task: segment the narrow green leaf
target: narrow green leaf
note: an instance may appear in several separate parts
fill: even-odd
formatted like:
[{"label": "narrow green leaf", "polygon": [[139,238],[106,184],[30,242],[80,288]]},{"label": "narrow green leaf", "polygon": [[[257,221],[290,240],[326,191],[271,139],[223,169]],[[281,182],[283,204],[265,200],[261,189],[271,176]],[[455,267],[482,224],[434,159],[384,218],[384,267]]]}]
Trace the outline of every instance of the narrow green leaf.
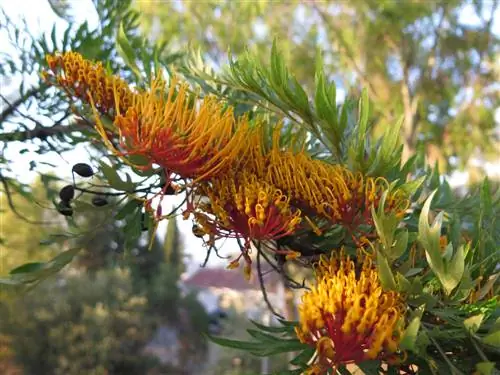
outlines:
[{"label": "narrow green leaf", "polygon": [[261,341],[262,342],[282,342],[283,340],[282,338],[276,337],[267,333],[252,329],[247,329],[247,332],[254,338]]},{"label": "narrow green leaf", "polygon": [[2,287],[9,286],[20,286],[24,283],[22,281],[9,278],[0,278],[0,285],[2,285]]},{"label": "narrow green leaf", "polygon": [[108,205],[100,207],[96,207],[90,203],[80,200],[77,200],[73,201],[73,208],[75,212],[82,212],[101,211],[105,211],[110,209],[110,206]]},{"label": "narrow green leaf", "polygon": [[386,163],[391,160],[393,153],[397,147],[400,139],[400,131],[405,117],[401,117],[397,123],[393,126],[387,127],[384,135],[382,139],[382,143],[380,149],[376,152],[380,152],[382,161]]},{"label": "narrow green leaf", "polygon": [[44,269],[46,265],[46,263],[40,262],[30,262],[32,263],[27,263],[15,268],[8,273],[12,275],[24,273],[32,273],[37,272]]},{"label": "narrow green leaf", "polygon": [[395,280],[387,259],[380,251],[377,251],[377,263],[379,271],[379,276],[382,287],[386,290],[397,290],[397,288]]},{"label": "narrow green leaf", "polygon": [[411,284],[409,280],[402,275],[402,274],[398,272],[396,275],[396,280],[398,288],[398,291],[404,293],[408,292],[411,288]]},{"label": "narrow green leaf", "polygon": [[500,348],[500,331],[496,331],[484,337],[482,340],[485,344],[493,346],[497,348]]},{"label": "narrow green leaf", "polygon": [[293,331],[293,327],[283,326],[266,326],[259,323],[253,320],[249,321],[256,326],[258,328],[263,331],[273,333],[284,333],[288,332]]},{"label": "narrow green leaf", "polygon": [[314,348],[307,348],[296,356],[290,363],[296,366],[306,365],[311,358],[314,354],[316,349]]},{"label": "narrow green leaf", "polygon": [[122,23],[120,23],[118,30],[116,43],[116,47],[118,52],[123,59],[127,65],[134,73],[140,79],[141,74],[135,62],[135,54],[133,49],[127,37]]},{"label": "narrow green leaf", "polygon": [[249,342],[236,340],[232,340],[214,336],[210,335],[206,335],[209,340],[221,346],[237,349],[249,351],[258,350],[262,348],[262,343],[258,342]]},{"label": "narrow green leaf", "polygon": [[426,176],[422,176],[414,180],[407,182],[399,187],[402,190],[409,195],[413,195],[426,179]]},{"label": "narrow green leaf", "polygon": [[132,214],[134,211],[139,209],[142,205],[137,201],[133,199],[127,202],[118,212],[115,216],[116,221],[117,220],[121,220],[123,219],[130,214]]},{"label": "narrow green leaf", "polygon": [[454,289],[461,281],[464,274],[465,266],[464,245],[459,246],[449,265],[448,266],[446,278],[446,282],[450,291]]},{"label": "narrow green leaf", "polygon": [[109,183],[111,187],[117,190],[125,191],[129,191],[133,190],[134,184],[130,180],[130,176],[127,175],[127,181],[126,182],[121,179],[117,171],[113,167],[108,165],[104,162],[100,162],[102,172],[103,172],[104,176]]},{"label": "narrow green leaf", "polygon": [[359,104],[359,125],[358,123],[360,135],[364,138],[365,134],[366,134],[368,122],[369,112],[369,100],[368,93],[367,88],[363,89],[361,98]]},{"label": "narrow green leaf", "polygon": [[418,333],[420,326],[421,318],[425,309],[425,305],[423,305],[414,310],[414,315],[408,326],[403,334],[400,343],[400,349],[414,351]]},{"label": "narrow green leaf", "polygon": [[128,159],[133,165],[140,166],[145,166],[150,164],[150,161],[146,156],[142,155],[130,155],[129,157],[128,155]]},{"label": "narrow green leaf", "polygon": [[475,365],[477,372],[481,375],[492,375],[495,368],[495,364],[494,362],[490,362],[486,361],[484,362],[480,362]]},{"label": "narrow green leaf", "polygon": [[57,270],[61,269],[72,261],[75,256],[81,251],[81,248],[74,248],[65,251],[59,254],[49,261],[47,264],[48,267]]},{"label": "narrow green leaf", "polygon": [[409,234],[407,229],[404,229],[396,235],[395,239],[395,243],[393,247],[391,249],[389,254],[388,254],[391,260],[394,260],[400,257],[405,251],[407,247]]},{"label": "narrow green leaf", "polygon": [[492,195],[488,178],[485,178],[482,184],[480,194],[480,198],[481,210],[485,212],[483,213],[487,216],[491,216],[493,213]]},{"label": "narrow green leaf", "polygon": [[379,370],[381,364],[379,360],[374,360],[372,361],[367,361],[361,362],[356,364],[363,372],[366,375],[377,375],[380,373]]},{"label": "narrow green leaf", "polygon": [[407,277],[411,277],[416,275],[422,272],[423,268],[412,268],[406,272],[405,275]]}]

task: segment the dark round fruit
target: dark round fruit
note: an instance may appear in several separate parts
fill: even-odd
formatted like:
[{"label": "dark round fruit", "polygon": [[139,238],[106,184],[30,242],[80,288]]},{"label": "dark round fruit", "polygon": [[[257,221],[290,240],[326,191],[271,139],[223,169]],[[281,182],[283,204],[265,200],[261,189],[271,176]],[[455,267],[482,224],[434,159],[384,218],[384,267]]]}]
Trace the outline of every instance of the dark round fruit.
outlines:
[{"label": "dark round fruit", "polygon": [[82,177],[89,177],[93,176],[94,173],[92,169],[88,164],[84,163],[78,163],[73,166],[72,171]]},{"label": "dark round fruit", "polygon": [[73,214],[73,210],[70,206],[68,202],[65,202],[63,201],[58,204],[57,209],[59,213],[65,216],[72,216]]},{"label": "dark round fruit", "polygon": [[166,188],[165,193],[165,195],[176,195],[177,192],[176,191],[172,185],[173,184],[168,184],[170,185]]},{"label": "dark round fruit", "polygon": [[97,207],[101,207],[107,205],[108,203],[109,202],[105,198],[97,196],[92,199],[92,204]]},{"label": "dark round fruit", "polygon": [[195,236],[199,238],[205,237],[204,236],[205,234],[203,230],[196,224],[192,226],[192,231]]},{"label": "dark round fruit", "polygon": [[74,198],[75,192],[73,185],[66,185],[60,190],[59,195],[60,199],[64,202],[69,202]]}]

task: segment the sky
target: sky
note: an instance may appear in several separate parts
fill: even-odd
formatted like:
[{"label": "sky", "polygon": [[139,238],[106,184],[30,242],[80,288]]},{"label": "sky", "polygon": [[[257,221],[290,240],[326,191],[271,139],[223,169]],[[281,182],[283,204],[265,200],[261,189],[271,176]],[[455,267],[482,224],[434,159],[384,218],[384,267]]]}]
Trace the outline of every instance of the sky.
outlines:
[{"label": "sky", "polygon": [[[25,18],[32,33],[36,34],[49,33],[54,24],[62,37],[62,32],[67,26],[67,22],[61,19],[54,14],[46,0],[0,0],[0,7],[13,19],[21,17]],[[88,151],[82,146],[78,146],[72,152],[63,154],[63,160],[59,155],[51,154],[44,156],[42,161],[57,165],[57,175],[63,177],[70,177],[71,167],[75,162],[88,162]],[[204,259],[205,253],[200,240],[193,236],[191,232],[191,222],[180,219],[179,226],[182,233],[186,252],[192,256],[192,263],[188,268],[188,272],[193,272]],[[74,21],[78,24],[87,21],[90,27],[97,26],[97,16],[93,7],[91,0],[72,0],[71,4]],[[20,144],[9,148],[9,156],[15,159],[17,170],[24,171],[21,178],[25,182],[31,181],[36,177],[35,173],[29,171],[29,163],[34,156],[29,152],[19,155],[19,151],[26,146]],[[0,82],[0,91],[7,96],[16,88],[20,81]],[[468,178],[465,172],[457,172],[448,179],[452,185],[458,185]],[[229,239],[223,247],[223,253],[235,253],[239,251],[237,244]],[[500,165],[492,163],[485,165],[489,174],[500,176]],[[469,23],[473,24],[477,22],[470,9],[465,8],[462,15]],[[8,52],[9,47],[4,35],[0,35],[1,52]],[[226,262],[212,256],[209,265],[222,265]],[[500,17],[496,17],[494,26],[496,34],[500,34]],[[171,200],[166,204],[170,206],[178,202]],[[50,166],[45,166],[45,171],[53,170]],[[161,225],[161,232],[165,231],[165,225]],[[0,110],[2,110],[3,103],[0,103]]]}]

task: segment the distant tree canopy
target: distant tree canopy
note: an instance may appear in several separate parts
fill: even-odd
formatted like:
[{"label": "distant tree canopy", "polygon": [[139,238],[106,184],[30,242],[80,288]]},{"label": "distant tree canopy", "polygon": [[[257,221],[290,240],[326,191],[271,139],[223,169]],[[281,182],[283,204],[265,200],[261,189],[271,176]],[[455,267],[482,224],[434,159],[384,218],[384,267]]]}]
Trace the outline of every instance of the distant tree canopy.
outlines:
[{"label": "distant tree canopy", "polygon": [[[486,179],[476,189],[457,194],[442,173],[466,165],[472,157],[489,158],[500,143],[495,122],[498,40],[492,29],[499,1],[405,2],[366,0],[319,2],[134,2],[130,0],[93,0],[98,18],[97,27],[72,22],[70,2],[49,1],[52,9],[68,26],[44,35],[32,35],[28,26],[1,14],[1,30],[12,46],[0,62],[0,79],[22,82],[0,98],[5,105],[0,114],[0,185],[7,204],[8,233],[2,233],[2,249],[11,268],[0,277],[0,296],[16,301],[1,311],[2,347],[12,347],[15,359],[33,373],[77,373],[83,369],[99,374],[143,373],[150,365],[139,353],[156,325],[173,325],[180,337],[180,371],[190,362],[200,363],[205,353],[206,314],[193,295],[184,296],[178,285],[184,258],[175,215],[193,220],[193,235],[203,239],[207,256],[218,255],[217,245],[229,238],[236,239],[241,252],[227,264],[230,269],[242,268],[247,279],[257,272],[263,299],[271,312],[261,266],[264,261],[283,278],[292,302],[292,288],[304,289],[296,321],[280,320],[280,326],[266,327],[254,322],[250,342],[211,337],[217,343],[265,357],[290,352],[291,365],[301,368],[287,373],[329,374],[356,362],[368,374],[386,372],[465,373],[493,374],[500,344],[498,285],[500,191]],[[63,168],[45,161],[46,155],[61,155],[82,148],[86,159]],[[40,183],[25,182],[16,159],[29,157],[29,170],[40,175]],[[312,282],[294,280],[289,262],[315,274]],[[161,220],[169,220],[165,241],[158,240],[157,229]],[[172,194],[184,200],[169,212],[165,209]],[[42,190],[49,205],[37,206]],[[56,221],[46,235],[43,222]],[[30,226],[15,225],[18,218]]]},{"label": "distant tree canopy", "polygon": [[349,95],[358,95],[362,87],[368,88],[374,105],[372,121],[376,133],[403,114],[405,118],[402,134],[408,155],[420,144],[425,144],[428,157],[451,169],[465,166],[470,157],[496,158],[500,142],[499,124],[494,117],[500,101],[495,83],[500,79],[498,60],[500,55],[498,34],[494,32],[495,15],[498,19],[499,2],[494,0],[464,1],[381,1],[377,0],[333,1],[310,2],[295,1],[277,2],[271,1],[237,2],[232,1],[174,2],[138,1],[134,3],[141,12],[142,27],[153,38],[167,42],[181,50],[187,45],[198,47],[218,67],[226,61],[228,48],[233,55],[239,55],[247,48],[264,58],[267,54],[273,38],[277,38],[290,66],[300,83],[312,90],[315,61],[318,53],[324,54],[326,76],[336,81]]}]

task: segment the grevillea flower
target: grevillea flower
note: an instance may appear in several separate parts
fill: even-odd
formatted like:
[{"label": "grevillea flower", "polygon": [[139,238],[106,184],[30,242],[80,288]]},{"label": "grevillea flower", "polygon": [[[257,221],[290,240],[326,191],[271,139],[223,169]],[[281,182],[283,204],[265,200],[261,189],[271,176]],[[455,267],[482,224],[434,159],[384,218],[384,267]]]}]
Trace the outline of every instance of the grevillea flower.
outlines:
[{"label": "grevillea flower", "polygon": [[[112,119],[117,108],[125,112],[129,108],[133,100],[134,94],[127,83],[119,77],[107,74],[101,63],[95,63],[85,59],[78,53],[74,52],[67,52],[62,54],[48,55],[46,59],[52,74],[45,72],[44,76],[48,82],[58,85],[71,96],[79,99],[86,103],[90,103],[90,98],[89,94],[91,94],[96,108],[100,113],[109,115]],[[56,78],[53,83],[50,78]]]},{"label": "grevillea flower", "polygon": [[[383,194],[389,187],[388,181],[381,177],[377,178],[363,176],[360,172],[354,173],[341,165],[333,165],[321,160],[315,160],[304,152],[294,152],[287,150],[281,150],[276,145],[268,153],[260,156],[255,154],[249,167],[262,180],[282,190],[290,199],[293,205],[302,210],[304,218],[310,223],[313,230],[320,235],[322,227],[317,227],[309,218],[314,217],[323,219],[323,227],[328,227],[334,224],[340,224],[347,228],[354,238],[367,234],[360,231],[360,225],[366,225],[373,226],[371,207],[378,208]],[[385,211],[395,213],[398,217],[402,216],[409,206],[409,199],[402,190],[394,189],[388,193],[385,202]]]},{"label": "grevillea flower", "polygon": [[[268,165],[266,180],[285,191],[290,193],[291,198],[302,204],[311,208],[318,214],[328,219],[334,223],[340,223],[353,229],[362,224],[372,224],[371,211],[372,204],[377,209],[383,193],[389,186],[387,180],[380,178],[365,177],[360,173],[353,173],[343,166],[329,164],[320,160],[314,160],[304,153],[279,152]],[[408,207],[408,200],[401,191],[394,191],[386,200],[386,210],[402,215]]]},{"label": "grevillea flower", "polygon": [[153,82],[150,90],[136,95],[131,106],[124,112],[117,108],[118,113],[114,121],[114,126],[120,140],[120,150],[116,149],[109,140],[106,129],[101,121],[97,120],[97,130],[111,149],[119,155],[142,155],[149,161],[148,167],[154,162],[164,168],[168,174],[175,173],[182,177],[200,180],[212,177],[240,158],[244,158],[249,145],[246,139],[252,131],[246,117],[236,120],[231,107],[225,107],[213,97],[207,97],[199,101],[193,96],[188,94],[188,87],[185,83],[180,85],[174,76],[168,88],[163,78],[159,77]]},{"label": "grevillea flower", "polygon": [[[245,172],[241,172],[234,175],[228,175],[199,185],[197,194],[208,198],[209,203],[202,202],[197,205],[194,214],[196,220],[206,234],[211,235],[213,239],[232,237],[233,238],[243,238],[245,242],[245,253],[249,248],[251,239],[264,241],[275,240],[293,233],[301,221],[301,212],[290,205],[289,198],[282,193],[282,191],[263,181],[259,181],[256,176]],[[288,257],[293,257],[298,254],[292,252],[287,252]]]},{"label": "grevillea flower", "polygon": [[355,363],[371,359],[394,359],[398,352],[398,347],[402,332],[405,308],[402,299],[398,293],[391,291],[383,291],[375,268],[367,256],[357,271],[354,261],[341,252],[329,259],[323,257],[315,268],[317,285],[311,291],[306,291],[299,306],[299,324],[296,328],[296,333],[301,342],[316,348],[316,356],[309,370],[310,374],[327,374],[328,370],[336,368],[340,365]]}]

